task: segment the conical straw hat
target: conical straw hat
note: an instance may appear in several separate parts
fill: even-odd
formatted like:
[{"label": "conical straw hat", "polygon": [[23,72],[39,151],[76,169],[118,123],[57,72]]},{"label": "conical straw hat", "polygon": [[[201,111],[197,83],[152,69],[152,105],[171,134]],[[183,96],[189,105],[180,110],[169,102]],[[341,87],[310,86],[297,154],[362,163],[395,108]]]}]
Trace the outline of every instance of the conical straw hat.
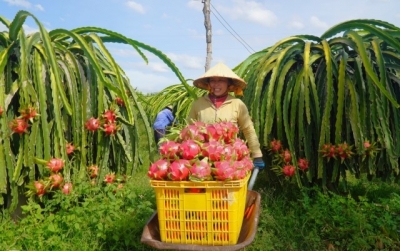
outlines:
[{"label": "conical straw hat", "polygon": [[240,89],[241,90],[245,89],[247,85],[245,81],[233,72],[229,67],[224,64],[220,62],[220,63],[211,68],[200,77],[198,79],[194,80],[193,85],[197,87],[202,89],[209,90],[209,78],[214,77],[223,77],[227,78],[232,79],[234,85]]}]

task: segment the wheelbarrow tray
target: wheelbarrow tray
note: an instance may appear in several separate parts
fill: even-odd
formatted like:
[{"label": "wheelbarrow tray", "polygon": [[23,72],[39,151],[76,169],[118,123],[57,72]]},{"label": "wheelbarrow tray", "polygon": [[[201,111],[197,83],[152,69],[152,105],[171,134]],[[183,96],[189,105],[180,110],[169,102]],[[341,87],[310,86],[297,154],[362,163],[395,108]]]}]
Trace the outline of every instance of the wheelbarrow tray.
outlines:
[{"label": "wheelbarrow tray", "polygon": [[246,208],[254,202],[254,208],[249,218],[244,217],[242,227],[239,236],[237,244],[233,245],[217,246],[204,245],[186,244],[167,243],[161,241],[158,220],[158,216],[157,211],[153,214],[145,226],[142,233],[141,242],[156,249],[163,250],[174,250],[197,251],[231,251],[240,250],[244,248],[253,242],[256,233],[259,220],[260,209],[260,205],[261,197],[259,193],[248,189],[246,200]]}]

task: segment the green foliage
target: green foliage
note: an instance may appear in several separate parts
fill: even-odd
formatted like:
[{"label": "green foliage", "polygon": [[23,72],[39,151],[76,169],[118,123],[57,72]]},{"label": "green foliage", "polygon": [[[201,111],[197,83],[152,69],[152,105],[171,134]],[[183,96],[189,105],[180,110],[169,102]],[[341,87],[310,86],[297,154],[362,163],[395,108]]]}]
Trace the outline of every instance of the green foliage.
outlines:
[{"label": "green foliage", "polygon": [[[319,188],[305,189],[295,189],[297,185],[292,183],[279,189],[273,186],[259,190],[262,196],[262,206],[257,233],[253,242],[245,250],[250,251],[283,250],[308,250],[313,251],[330,250],[398,250],[400,246],[400,187],[395,184],[382,183],[379,179],[369,183],[364,176],[361,180],[350,181],[348,196],[322,192]],[[155,195],[143,171],[127,181],[121,190],[116,190],[118,184],[92,186],[89,182],[81,182],[75,186],[72,194],[64,196],[61,192],[54,193],[52,199],[37,203],[33,199],[23,208],[25,213],[23,217],[14,221],[4,214],[0,221],[0,250],[7,250],[128,250],[155,250],[139,242],[143,228],[155,209]],[[262,171],[256,185],[259,189],[265,178]]]},{"label": "green foliage", "polygon": [[175,84],[177,85],[172,85],[164,89],[160,92],[156,94],[146,98],[147,103],[146,110],[149,117],[152,122],[160,110],[167,106],[172,104],[174,107],[174,112],[177,121],[181,123],[185,121],[187,117],[193,102],[197,97],[204,95],[206,91],[193,86],[189,86],[180,84]]},{"label": "green foliage", "polygon": [[72,194],[66,196],[60,192],[54,193],[51,199],[44,200],[39,203],[33,200],[23,207],[24,216],[19,220],[12,222],[4,219],[1,223],[0,250],[143,250],[143,245],[139,242],[143,226],[155,209],[155,200],[153,191],[143,184],[139,187],[137,181],[128,180],[121,189],[116,188],[118,184],[92,185],[88,182],[76,183]]},{"label": "green foliage", "polygon": [[[376,193],[387,193],[385,197],[365,197],[360,200],[356,200],[349,196],[348,197],[331,193],[325,193],[317,188],[299,190],[288,187],[282,190],[264,190],[262,199],[263,209],[255,241],[248,250],[379,250],[396,250],[400,248],[399,226],[400,222],[400,204],[399,187],[392,185],[380,190],[381,181],[374,189]],[[364,187],[370,185],[364,181]]]},{"label": "green foliage", "polygon": [[[109,172],[132,175],[139,166],[148,164],[148,156],[156,150],[150,123],[142,103],[142,95],[133,88],[124,72],[115,61],[106,46],[109,42],[126,44],[135,49],[145,62],[148,61],[142,50],[146,50],[161,59],[176,75],[183,85],[188,85],[179,70],[167,56],[157,49],[112,31],[95,27],[84,27],[71,30],[59,29],[47,31],[37,18],[27,11],[19,11],[11,22],[0,16],[0,21],[8,28],[0,33],[0,110],[2,110],[0,117],[0,205],[13,211],[17,206],[18,193],[24,190],[25,185],[46,175],[45,165],[37,163],[56,158],[62,159],[66,162],[62,173],[66,182],[87,179],[86,170],[89,165],[99,165],[101,178]],[[115,123],[117,131],[109,135],[105,134],[105,127],[115,122],[107,122],[103,114],[108,110],[112,110],[117,116]],[[9,123],[17,123],[27,109],[34,111],[38,114],[28,120],[28,125],[13,130]],[[34,19],[39,31],[26,35],[22,25],[29,17]],[[86,130],[85,124],[89,118],[99,119],[101,128],[93,132]],[[72,155],[67,155],[66,144],[71,143],[76,149]],[[144,146],[148,148],[140,154],[138,149]]]},{"label": "green foliage", "polygon": [[[397,141],[400,137],[398,108],[400,97],[399,83],[400,79],[399,65],[400,61],[400,28],[379,20],[352,20],[334,26],[320,37],[302,35],[286,38],[267,48],[250,56],[234,69],[236,73],[244,78],[248,84],[243,99],[249,108],[266,157],[273,139],[280,140],[292,154],[292,164],[297,166],[298,158],[306,158],[310,164],[306,179],[301,179],[298,175],[294,176],[299,187],[318,184],[329,188],[337,186],[340,178],[346,179],[346,169],[358,177],[361,172],[390,179],[399,175],[398,159],[400,155],[400,145]],[[355,159],[350,156],[328,160],[321,153],[325,145],[331,144],[337,146],[345,143],[353,149],[353,153],[361,158]],[[361,156],[366,152],[365,141],[374,144],[379,150],[376,155],[366,158]]]}]

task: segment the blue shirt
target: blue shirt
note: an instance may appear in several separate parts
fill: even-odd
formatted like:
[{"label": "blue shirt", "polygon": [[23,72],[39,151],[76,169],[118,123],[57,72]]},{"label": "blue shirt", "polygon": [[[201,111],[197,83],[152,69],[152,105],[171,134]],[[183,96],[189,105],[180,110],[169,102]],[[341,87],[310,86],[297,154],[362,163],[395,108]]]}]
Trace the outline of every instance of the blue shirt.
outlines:
[{"label": "blue shirt", "polygon": [[171,126],[173,121],[174,121],[174,117],[171,110],[167,108],[166,108],[162,110],[157,114],[155,121],[153,125],[153,129],[164,129],[168,126]]}]

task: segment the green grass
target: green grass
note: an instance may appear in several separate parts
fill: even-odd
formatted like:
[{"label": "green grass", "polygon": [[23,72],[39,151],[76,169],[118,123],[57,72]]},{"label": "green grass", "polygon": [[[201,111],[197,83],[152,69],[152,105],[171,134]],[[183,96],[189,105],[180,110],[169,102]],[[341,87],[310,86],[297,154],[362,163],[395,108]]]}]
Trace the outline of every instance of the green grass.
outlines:
[{"label": "green grass", "polygon": [[254,242],[247,250],[384,250],[400,250],[400,186],[396,184],[390,184],[379,181],[369,182],[363,179],[353,181],[349,186],[349,193],[340,195],[332,193],[324,193],[316,188],[299,190],[287,184],[279,189],[271,187],[267,188],[261,184],[266,180],[265,174],[258,177],[258,187],[263,187],[260,191],[262,195],[262,211],[257,236]]},{"label": "green grass", "polygon": [[[356,181],[350,185],[350,194],[340,195],[322,192],[317,189],[305,189],[300,191],[289,183],[279,187],[268,186],[266,182],[266,173],[260,172],[255,188],[262,194],[261,211],[257,233],[253,243],[244,249],[248,251],[289,250],[341,250],[400,250],[400,244],[400,187],[395,184],[389,184],[376,181],[372,182]],[[76,184],[73,195],[67,196],[57,193],[53,194],[51,199],[45,199],[38,203],[31,201],[24,209],[26,216],[15,223],[4,211],[0,224],[0,250],[117,250],[155,250],[139,242],[143,228],[155,209],[155,201],[154,192],[148,181],[145,170],[141,170],[125,184],[124,189],[115,191],[117,185],[93,186],[84,183]]]}]

